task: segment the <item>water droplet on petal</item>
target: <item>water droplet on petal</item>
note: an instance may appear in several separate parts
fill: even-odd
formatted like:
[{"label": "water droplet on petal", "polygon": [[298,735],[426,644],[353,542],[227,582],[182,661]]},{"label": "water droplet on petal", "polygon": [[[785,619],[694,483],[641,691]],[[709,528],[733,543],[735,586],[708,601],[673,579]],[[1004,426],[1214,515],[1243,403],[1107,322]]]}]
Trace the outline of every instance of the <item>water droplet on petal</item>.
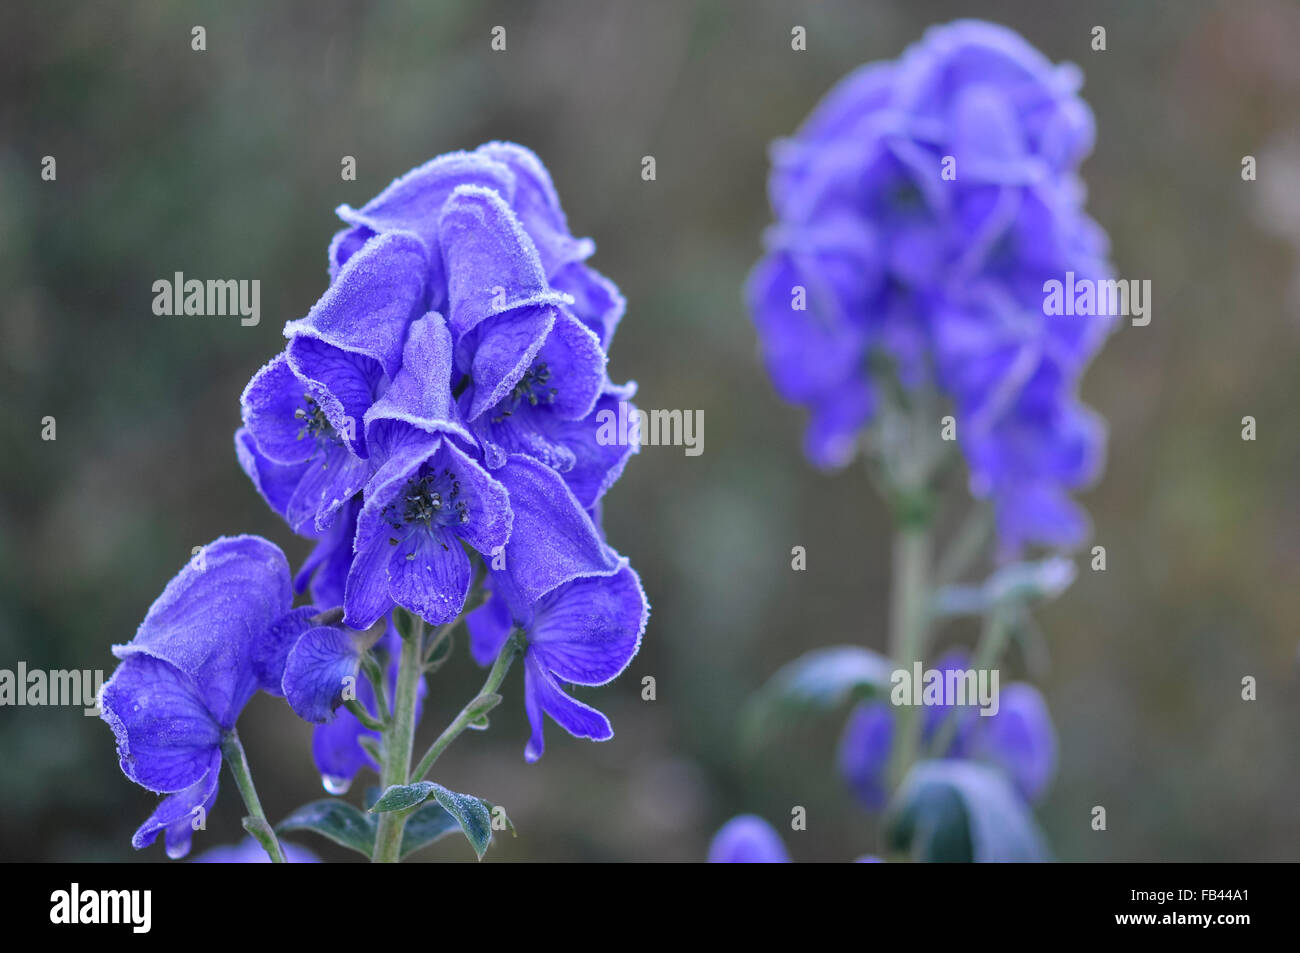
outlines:
[{"label": "water droplet on petal", "polygon": [[338,776],[322,775],[321,780],[323,788],[329,793],[333,795],[345,795],[349,790],[352,783],[352,779]]},{"label": "water droplet on petal", "polygon": [[178,860],[184,857],[188,854],[190,845],[188,841],[175,844],[170,843],[166,844],[165,851],[168,857],[173,860]]}]

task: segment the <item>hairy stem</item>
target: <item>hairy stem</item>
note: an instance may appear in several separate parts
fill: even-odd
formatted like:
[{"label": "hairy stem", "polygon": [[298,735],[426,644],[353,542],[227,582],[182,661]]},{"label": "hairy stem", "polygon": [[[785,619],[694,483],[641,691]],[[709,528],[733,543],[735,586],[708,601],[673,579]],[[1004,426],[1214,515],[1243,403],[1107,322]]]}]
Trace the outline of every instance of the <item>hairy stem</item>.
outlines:
[{"label": "hairy stem", "polygon": [[522,647],[517,637],[512,634],[503,647],[478,694],[462,708],[457,716],[428,749],[411,774],[408,783],[415,783],[424,779],[442,753],[482,712],[480,700],[485,696],[494,694],[501,684]]},{"label": "hairy stem", "polygon": [[[421,650],[424,625],[423,620],[417,620],[416,631],[402,641],[392,713],[384,734],[381,790],[405,783],[413,750],[419,680],[422,674]],[[400,858],[401,841],[407,815],[403,812],[385,812],[380,814],[372,858],[374,862],[397,862]]]},{"label": "hairy stem", "polygon": [[[890,651],[896,665],[911,672],[914,662],[921,661],[924,653],[929,611],[930,536],[928,526],[918,522],[904,522],[894,537],[890,615]],[[916,706],[909,704],[895,707],[896,736],[891,758],[891,778],[895,788],[902,781],[915,758],[918,746],[919,720]]]},{"label": "hairy stem", "polygon": [[272,827],[267,820],[254,785],[244,749],[234,729],[223,735],[221,745],[223,757],[234,778],[249,815],[245,820],[245,828],[264,848],[273,863],[286,863],[284,854]]}]

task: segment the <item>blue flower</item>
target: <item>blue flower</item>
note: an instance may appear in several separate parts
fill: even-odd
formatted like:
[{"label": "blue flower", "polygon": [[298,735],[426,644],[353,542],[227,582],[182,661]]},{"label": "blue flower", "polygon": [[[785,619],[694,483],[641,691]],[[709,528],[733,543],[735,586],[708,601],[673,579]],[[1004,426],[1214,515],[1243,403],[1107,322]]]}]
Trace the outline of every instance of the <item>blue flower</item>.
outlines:
[{"label": "blue flower", "polygon": [[[1035,802],[1042,796],[1054,776],[1057,758],[1056,735],[1047,706],[1037,688],[1027,683],[1015,682],[999,691],[997,713],[985,717],[975,706],[927,705],[922,712],[921,744],[931,749],[943,740],[943,750],[934,752],[940,758],[983,761],[1001,770],[1026,802]],[[855,796],[868,810],[879,811],[887,802],[886,776],[893,742],[894,711],[889,702],[877,701],[860,703],[851,713],[838,747],[839,770]],[[945,654],[935,665],[936,671],[968,670],[969,658],[959,650]]]},{"label": "blue flower", "polygon": [[790,857],[777,831],[766,821],[755,815],[739,815],[729,821],[718,831],[710,845],[708,856],[708,863],[790,863]]},{"label": "blue flower", "polygon": [[544,715],[548,715],[573,736],[602,741],[613,737],[613,730],[604,714],[570,697],[561,687],[563,683],[591,686],[606,684],[624,671],[637,651],[648,617],[649,608],[637,574],[622,560],[610,575],[579,578],[563,583],[530,603],[504,574],[494,575],[490,600],[467,616],[473,656],[481,665],[491,664],[514,629],[520,630],[526,643],[524,656],[525,706],[532,731],[525,752],[526,761],[537,761],[544,752]]},{"label": "blue flower", "polygon": [[295,373],[283,353],[259,370],[245,390],[241,401],[245,428],[236,439],[243,465],[269,503],[295,531],[308,536],[328,529],[337,514],[363,487],[369,475],[369,464],[353,453],[343,435],[330,421],[325,409],[332,401],[325,389]]},{"label": "blue flower", "polygon": [[278,548],[257,536],[220,538],[202,549],[169,584],[151,607],[132,642],[112,648],[121,663],[102,691],[102,716],[116,736],[120,766],[129,779],[152,791],[167,795],[132,838],[136,849],[150,845],[162,831],[169,856],[182,857],[189,851],[193,822],[208,812],[216,798],[223,743],[250,697],[259,689],[278,694],[285,652],[306,623],[302,610],[291,610],[293,595],[287,560]]},{"label": "blue flower", "polygon": [[320,606],[344,605],[347,625],[363,630],[398,603],[436,625],[460,613],[473,576],[465,545],[486,558],[500,556],[525,598],[535,599],[564,581],[614,570],[596,520],[600,499],[621,473],[636,443],[600,440],[599,417],[631,399],[635,386],[616,386],[606,376],[607,350],[625,305],[615,286],[585,263],[595,245],[571,235],[551,179],[535,154],[511,143],[489,143],[472,152],[440,156],[400,178],[359,210],[343,206],[337,212],[348,225],[330,244],[330,286],[304,318],[286,324],[286,350],[255,375],[245,391],[236,448],[241,465],[267,502],[297,532],[318,542],[295,582]]},{"label": "blue flower", "polygon": [[[284,691],[300,717],[316,722],[311,742],[312,756],[325,788],[332,794],[346,793],[360,771],[368,767],[377,771],[379,767],[361,743],[363,738],[380,739],[380,733],[364,726],[350,710],[339,707],[342,678],[349,676],[355,677],[360,656],[357,644],[352,638],[318,637],[304,644],[300,638],[290,651],[283,682]],[[383,636],[375,647],[388,660],[386,678],[389,697],[393,696],[397,679],[400,638],[390,616]],[[369,678],[355,678],[356,700],[374,718],[381,717],[380,707]],[[419,722],[427,689],[427,682],[421,677],[417,686],[415,721]]]},{"label": "blue flower", "polygon": [[933,388],[953,404],[973,495],[994,504],[1002,556],[1015,555],[1024,545],[1076,546],[1087,534],[1087,519],[1068,494],[1094,480],[1102,465],[1105,429],[1077,399],[1077,380],[1113,325],[1113,316],[1051,317],[1044,314],[1044,283],[1072,272],[1082,279],[1108,276],[1106,235],[1083,211],[1084,191],[1076,170],[1094,142],[1093,116],[1077,94],[1081,76],[1073,66],[1054,66],[1012,30],[975,20],[932,29],[896,61],[863,66],[831,91],[795,136],[773,145],[770,197],[777,220],[766,236],[767,253],[750,278],[748,294],[767,368],[781,397],[811,410],[804,451],[820,467],[842,467],[856,455],[880,405],[880,366],[890,366],[904,389]]}]

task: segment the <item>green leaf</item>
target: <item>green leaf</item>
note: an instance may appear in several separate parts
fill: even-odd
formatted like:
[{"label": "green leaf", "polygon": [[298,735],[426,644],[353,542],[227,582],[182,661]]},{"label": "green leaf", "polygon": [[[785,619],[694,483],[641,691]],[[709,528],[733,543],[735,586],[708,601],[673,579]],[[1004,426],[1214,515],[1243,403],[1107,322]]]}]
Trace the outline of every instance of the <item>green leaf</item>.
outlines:
[{"label": "green leaf", "polygon": [[352,849],[369,857],[373,853],[374,841],[377,820],[349,803],[338,799],[321,799],[298,808],[276,826],[276,831],[306,830],[313,831],[344,847]]},{"label": "green leaf", "polygon": [[414,852],[427,846],[446,835],[460,830],[460,822],[435,800],[428,800],[407,818],[401,844],[401,854],[403,858]]},{"label": "green leaf", "polygon": [[838,646],[812,651],[782,667],[759,692],[749,706],[744,719],[746,741],[752,745],[778,726],[786,725],[794,717],[830,712],[849,702],[888,694],[894,664],[876,652],[858,646]]},{"label": "green leaf", "polygon": [[430,782],[425,782],[432,786],[431,794],[436,800],[458,823],[481,861],[491,841],[492,836],[491,815],[491,805],[482,799],[469,795],[453,792],[440,785]]},{"label": "green leaf", "polygon": [[892,851],[908,851],[914,860],[929,862],[1041,862],[1053,859],[1045,839],[1030,810],[1003,775],[991,766],[967,761],[945,760],[916,763],[896,794],[885,819],[887,841]]},{"label": "green leaf", "polygon": [[432,782],[423,781],[408,785],[394,785],[387,788],[368,810],[372,813],[390,812],[406,810],[417,806],[427,800],[435,786]]}]

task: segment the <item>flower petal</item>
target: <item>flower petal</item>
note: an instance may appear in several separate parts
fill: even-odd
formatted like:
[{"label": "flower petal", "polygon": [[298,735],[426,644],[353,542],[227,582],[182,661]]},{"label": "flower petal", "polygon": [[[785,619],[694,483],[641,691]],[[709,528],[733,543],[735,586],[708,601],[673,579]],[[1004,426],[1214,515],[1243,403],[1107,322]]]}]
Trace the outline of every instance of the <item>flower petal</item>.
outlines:
[{"label": "flower petal", "polygon": [[470,637],[471,654],[478,664],[486,667],[495,660],[514,626],[507,600],[499,593],[494,590],[487,600],[466,615],[465,623]]},{"label": "flower petal", "polygon": [[368,446],[383,459],[391,454],[397,442],[414,430],[420,434],[445,432],[459,434],[467,440],[473,439],[458,421],[458,412],[451,394],[453,351],[451,336],[441,315],[432,311],[411,324],[403,353],[402,367],[388,389],[366,412],[364,423]]},{"label": "flower petal", "polygon": [[360,667],[361,653],[352,638],[339,629],[331,626],[318,626],[308,630],[296,641],[288,653],[283,674],[283,694],[293,710],[304,720],[315,723],[323,723],[331,719],[334,711],[342,702],[346,690],[350,687],[355,695]]},{"label": "flower petal", "polygon": [[443,206],[457,186],[476,185],[498,192],[508,200],[514,195],[514,177],[508,168],[483,153],[454,152],[437,157],[396,179],[359,211],[342,204],[336,211],[341,219],[358,229],[376,233],[407,231],[420,236],[432,258],[436,257],[438,246],[437,228]]},{"label": "flower petal", "polygon": [[287,323],[283,332],[290,341],[290,362],[300,374],[331,386],[329,381],[305,371],[294,358],[293,344],[300,339],[311,339],[348,354],[364,356],[378,363],[390,379],[397,375],[407,328],[412,320],[425,312],[425,275],[427,270],[425,245],[413,234],[405,232],[388,232],[368,242],[348,260],[333,283],[304,318]]},{"label": "flower petal", "polygon": [[626,563],[614,575],[578,579],[561,585],[540,600],[534,611],[534,620],[528,631],[529,647],[539,663],[564,681],[582,685],[599,685],[609,682],[625,669],[637,651],[648,620],[649,607],[637,574]]},{"label": "flower petal", "polygon": [[303,606],[289,611],[267,630],[256,642],[252,651],[254,669],[261,689],[275,696],[283,696],[282,685],[287,657],[295,644],[302,635],[313,627],[312,618],[321,612],[316,606]]},{"label": "flower petal", "polygon": [[464,185],[456,188],[444,206],[439,225],[439,238],[447,277],[448,293],[447,317],[454,336],[464,335],[488,317],[523,307],[567,303],[572,299],[551,289],[535,245],[514,213],[500,194],[490,189]]},{"label": "flower petal", "polygon": [[228,729],[258,685],[252,653],[260,637],[290,609],[293,596],[287,561],[279,548],[257,536],[223,537],[205,546],[168,585],[150,609],[131,643],[113,648],[119,659],[142,653],[166,661],[193,678],[209,711],[221,726]]},{"label": "flower petal", "polygon": [[763,819],[755,815],[740,815],[727,822],[718,832],[711,843],[708,855],[708,863],[790,863],[789,854],[775,829]]},{"label": "flower petal", "polygon": [[448,530],[430,533],[424,529],[411,533],[392,548],[388,563],[389,593],[392,599],[431,624],[440,624],[455,618],[464,606],[472,578],[471,564],[456,536]]},{"label": "flower petal", "polygon": [[303,421],[295,415],[305,409],[308,396],[315,400],[315,389],[292,370],[283,352],[259,370],[248,383],[241,397],[241,413],[245,425],[254,438],[257,446],[266,457],[279,464],[301,463],[317,455],[318,448],[316,440],[304,431]]},{"label": "flower petal", "polygon": [[213,752],[203,775],[189,788],[164,798],[150,817],[137,829],[132,838],[132,845],[137,849],[142,849],[153,843],[160,831],[164,831],[166,850],[169,857],[177,860],[189,853],[195,822],[204,819],[216,800],[222,758],[219,752]]},{"label": "flower petal", "polygon": [[246,427],[242,427],[235,433],[235,445],[238,462],[257,490],[273,511],[284,518],[290,502],[307,467],[311,466],[310,462],[288,465],[278,464],[263,455]]},{"label": "flower petal", "polygon": [[526,760],[533,763],[544,754],[543,714],[549,715],[553,720],[573,736],[598,741],[608,740],[613,737],[613,731],[608,720],[601,712],[574,699],[565,693],[539,664],[533,653],[529,652],[525,657],[525,706],[532,732],[524,753]]},{"label": "flower petal", "polygon": [[584,260],[594,252],[594,245],[590,240],[573,238],[570,234],[566,218],[549,174],[537,156],[523,146],[506,142],[491,142],[479,147],[476,152],[506,165],[514,175],[515,188],[512,206],[537,248],[545,273],[549,276],[567,264]]},{"label": "flower petal", "polygon": [[215,751],[219,757],[222,730],[206,706],[195,680],[167,662],[143,654],[124,659],[102,690],[102,716],[115,733],[121,770],[134,782],[155,792],[172,793],[186,790],[205,776]]},{"label": "flower petal", "polygon": [[563,582],[586,576],[611,574],[619,568],[617,556],[605,545],[591,519],[558,474],[543,464],[522,455],[511,455],[506,465],[494,472],[508,491],[514,522],[505,551],[507,572],[525,600],[534,602]]}]

